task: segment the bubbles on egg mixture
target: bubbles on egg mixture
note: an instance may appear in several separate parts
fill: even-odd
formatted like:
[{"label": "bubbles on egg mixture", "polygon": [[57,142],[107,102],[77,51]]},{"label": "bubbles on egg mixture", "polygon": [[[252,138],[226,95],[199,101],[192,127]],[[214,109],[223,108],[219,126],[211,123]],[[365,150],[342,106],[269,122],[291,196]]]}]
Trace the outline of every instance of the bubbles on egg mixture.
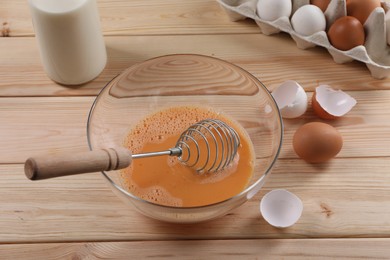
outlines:
[{"label": "bubbles on egg mixture", "polygon": [[179,163],[180,163],[177,158],[177,157],[170,156],[168,157],[167,158],[167,162],[168,166],[173,167]]},{"label": "bubbles on egg mixture", "polygon": [[185,131],[190,126],[206,118],[215,117],[216,112],[211,110],[202,109],[195,107],[183,107],[183,109],[179,109],[176,107],[160,111],[144,119],[133,128],[125,141],[125,145],[134,153],[137,153],[141,151],[145,143],[152,143],[161,142],[165,140],[167,136],[176,135]]},{"label": "bubbles on egg mixture", "polygon": [[[133,162],[128,168],[120,171],[125,185],[131,193],[145,200],[158,204],[178,207],[183,206],[206,205],[214,201],[202,202],[195,202],[191,196],[199,197],[199,191],[202,196],[212,197],[218,194],[225,194],[225,191],[216,192],[214,187],[218,187],[219,183],[223,183],[228,179],[236,178],[240,163],[238,163],[240,157],[238,153],[232,164],[225,169],[216,173],[197,174],[197,172],[180,163],[176,156],[168,156],[154,157],[144,160],[150,160],[141,167],[138,160]],[[162,149],[153,151],[160,151],[174,147],[179,136],[183,132],[192,125],[202,120],[209,118],[220,119],[233,126],[238,126],[237,130],[241,137],[246,136],[245,140],[249,140],[245,130],[241,128],[239,124],[211,109],[200,107],[184,106],[182,107],[174,107],[162,110],[150,115],[142,120],[130,131],[124,144],[127,147],[131,150],[133,154],[145,152],[152,152],[151,149]],[[244,173],[244,177],[238,181],[228,182],[235,187],[227,188],[231,194],[225,196],[231,196],[241,191],[248,183],[253,171],[253,166],[250,166],[250,173]],[[254,153],[250,156],[246,155],[243,162],[247,165],[253,165]],[[198,187],[195,190],[183,185],[189,185],[192,187]],[[218,201],[228,198],[226,197],[215,200]],[[213,193],[210,195],[203,195],[210,192]],[[249,148],[253,153],[253,147]]]},{"label": "bubbles on egg mixture", "polygon": [[136,194],[141,194],[141,198],[145,200],[153,202],[157,204],[173,206],[179,207],[183,205],[181,199],[172,197],[173,196],[168,196],[166,195],[170,193],[163,188],[154,186],[146,189],[143,189],[141,192],[137,191],[137,188],[135,188]]}]

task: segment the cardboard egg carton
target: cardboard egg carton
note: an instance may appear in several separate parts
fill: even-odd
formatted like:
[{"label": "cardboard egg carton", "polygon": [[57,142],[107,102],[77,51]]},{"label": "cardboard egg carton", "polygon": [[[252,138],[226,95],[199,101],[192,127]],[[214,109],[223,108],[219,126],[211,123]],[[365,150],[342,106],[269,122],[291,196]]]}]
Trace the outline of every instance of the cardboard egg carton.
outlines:
[{"label": "cardboard egg carton", "polygon": [[[224,9],[232,21],[236,21],[250,18],[254,20],[260,28],[261,32],[266,35],[270,35],[282,32],[288,33],[296,43],[298,48],[303,49],[319,46],[326,48],[336,63],[344,63],[356,60],[365,63],[371,73],[372,77],[379,79],[390,77],[390,46],[387,44],[385,14],[390,8],[390,3],[382,1],[382,8],[376,8],[367,19],[364,25],[366,34],[366,38],[364,46],[359,46],[347,51],[342,51],[335,48],[331,45],[325,31],[318,32],[309,36],[304,36],[300,35],[294,31],[290,22],[290,18],[295,11],[303,5],[310,4],[310,0],[292,0],[292,13],[290,17],[282,17],[274,21],[266,21],[261,19],[257,14],[257,0],[216,0]],[[336,20],[341,17],[346,15],[346,0],[331,0],[329,5],[324,13],[326,18],[327,28]]]}]

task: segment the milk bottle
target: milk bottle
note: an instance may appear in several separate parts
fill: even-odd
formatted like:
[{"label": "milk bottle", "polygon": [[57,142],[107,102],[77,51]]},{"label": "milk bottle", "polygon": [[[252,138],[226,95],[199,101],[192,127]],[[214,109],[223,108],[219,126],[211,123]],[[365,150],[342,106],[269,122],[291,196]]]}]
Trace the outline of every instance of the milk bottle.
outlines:
[{"label": "milk bottle", "polygon": [[49,77],[56,82],[67,85],[75,85],[85,83],[97,77],[104,68],[107,60],[106,51],[103,37],[101,32],[96,0],[29,0],[29,4],[36,36],[44,69]]}]

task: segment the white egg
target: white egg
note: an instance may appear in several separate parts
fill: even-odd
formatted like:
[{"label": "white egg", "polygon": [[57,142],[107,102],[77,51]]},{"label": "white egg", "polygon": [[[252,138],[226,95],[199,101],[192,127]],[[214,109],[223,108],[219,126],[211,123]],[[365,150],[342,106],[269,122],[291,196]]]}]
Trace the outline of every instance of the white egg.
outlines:
[{"label": "white egg", "polygon": [[294,30],[299,34],[305,36],[309,36],[317,32],[325,31],[326,27],[326,19],[324,14],[318,6],[312,5],[304,5],[297,10],[293,15],[291,19],[291,23]]},{"label": "white egg", "polygon": [[291,226],[296,223],[301,216],[303,209],[303,204],[301,200],[294,194],[286,190],[282,189],[276,189],[278,190],[273,190],[266,194],[262,199],[260,205],[260,211],[264,219],[271,225],[278,228],[285,228]]},{"label": "white egg", "polygon": [[296,82],[291,80],[289,80],[284,82],[272,92],[272,96],[273,96],[277,104],[281,114],[283,118],[294,118],[298,117],[302,115],[306,112],[308,103],[307,99],[307,95],[303,88]]},{"label": "white egg", "polygon": [[263,20],[268,21],[272,21],[276,20],[281,17],[285,16],[289,17],[291,15],[292,9],[292,1],[290,0],[259,0],[257,4],[257,13],[259,17]]}]

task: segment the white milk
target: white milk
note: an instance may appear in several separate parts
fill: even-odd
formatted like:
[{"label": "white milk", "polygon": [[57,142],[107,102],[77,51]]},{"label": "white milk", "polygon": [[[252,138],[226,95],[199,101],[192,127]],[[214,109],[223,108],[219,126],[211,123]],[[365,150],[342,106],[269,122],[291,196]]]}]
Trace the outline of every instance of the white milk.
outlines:
[{"label": "white milk", "polygon": [[48,76],[53,80],[59,83],[69,85],[75,85],[85,83],[97,77],[104,68],[107,60],[106,50],[100,27],[100,23],[96,0],[29,0],[29,3],[34,27],[43,65]]}]

